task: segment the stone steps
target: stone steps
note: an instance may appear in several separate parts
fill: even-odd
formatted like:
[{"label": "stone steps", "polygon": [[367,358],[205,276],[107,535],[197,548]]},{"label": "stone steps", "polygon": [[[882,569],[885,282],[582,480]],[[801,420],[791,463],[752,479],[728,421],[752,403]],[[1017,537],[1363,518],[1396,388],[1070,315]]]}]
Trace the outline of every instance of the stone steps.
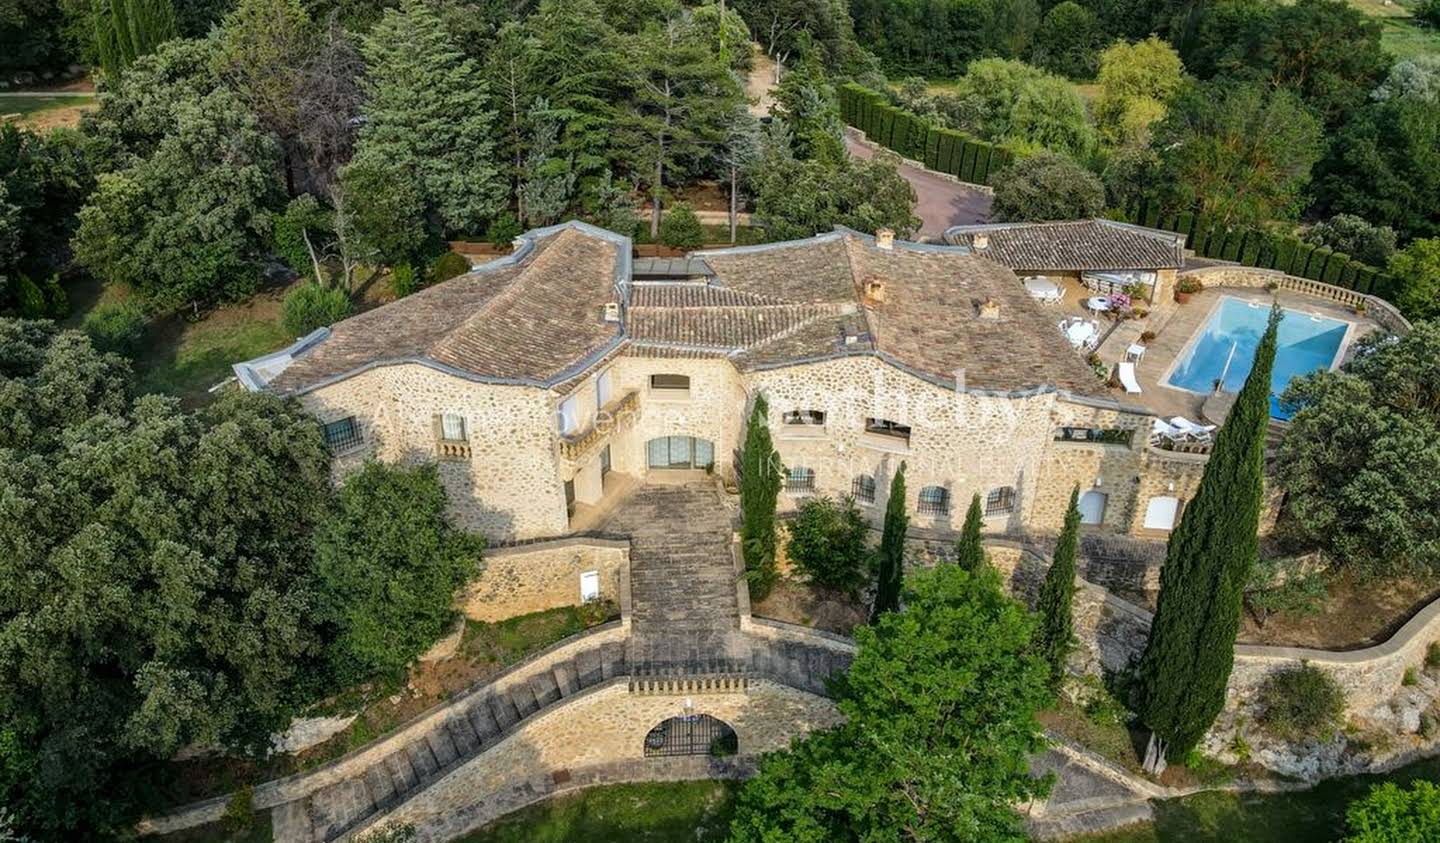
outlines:
[{"label": "stone steps", "polygon": [[276,843],[315,843],[334,840],[375,814],[394,807],[503,739],[527,718],[550,705],[594,685],[629,674],[628,651],[623,641],[612,641],[583,650],[565,660],[506,675],[500,681],[461,700],[448,715],[428,730],[344,779],[318,789],[306,797],[277,807],[273,816]]}]

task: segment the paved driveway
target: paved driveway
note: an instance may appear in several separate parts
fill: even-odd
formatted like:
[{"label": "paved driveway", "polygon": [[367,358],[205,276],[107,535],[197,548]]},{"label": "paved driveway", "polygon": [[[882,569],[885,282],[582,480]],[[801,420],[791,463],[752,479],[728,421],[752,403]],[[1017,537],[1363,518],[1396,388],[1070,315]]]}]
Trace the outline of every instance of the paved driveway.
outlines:
[{"label": "paved driveway", "polygon": [[[916,214],[923,220],[919,234],[938,238],[949,226],[984,222],[988,220],[992,197],[983,191],[956,183],[938,174],[906,164],[900,164],[900,172],[913,186],[917,196]],[[847,133],[846,144],[850,154],[863,159],[874,158],[875,152],[857,141]]]}]

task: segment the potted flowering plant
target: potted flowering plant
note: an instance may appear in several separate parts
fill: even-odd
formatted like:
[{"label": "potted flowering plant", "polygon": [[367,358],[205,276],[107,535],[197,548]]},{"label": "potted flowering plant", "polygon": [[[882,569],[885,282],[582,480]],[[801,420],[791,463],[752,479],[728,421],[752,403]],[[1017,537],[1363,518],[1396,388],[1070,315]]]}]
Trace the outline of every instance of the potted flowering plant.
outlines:
[{"label": "potted flowering plant", "polygon": [[1204,287],[1199,280],[1192,277],[1184,277],[1177,282],[1174,289],[1174,296],[1177,303],[1183,304],[1187,303],[1192,295],[1201,291]]}]

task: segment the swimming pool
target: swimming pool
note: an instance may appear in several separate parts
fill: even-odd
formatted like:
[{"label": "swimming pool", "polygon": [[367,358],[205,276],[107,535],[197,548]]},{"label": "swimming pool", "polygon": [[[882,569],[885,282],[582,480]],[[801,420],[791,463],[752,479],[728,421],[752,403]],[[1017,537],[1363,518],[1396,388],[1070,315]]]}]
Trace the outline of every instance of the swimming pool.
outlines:
[{"label": "swimming pool", "polygon": [[[1192,340],[1188,352],[1176,363],[1167,380],[1168,385],[1191,391],[1209,393],[1216,381],[1222,378],[1225,391],[1239,391],[1252,367],[1254,354],[1267,323],[1269,309],[1267,305],[1226,296],[1222,298],[1202,332]],[[1284,308],[1284,317],[1278,328],[1278,346],[1271,382],[1271,416],[1280,419],[1288,418],[1276,398],[1294,378],[1332,366],[1349,329],[1349,323]]]}]

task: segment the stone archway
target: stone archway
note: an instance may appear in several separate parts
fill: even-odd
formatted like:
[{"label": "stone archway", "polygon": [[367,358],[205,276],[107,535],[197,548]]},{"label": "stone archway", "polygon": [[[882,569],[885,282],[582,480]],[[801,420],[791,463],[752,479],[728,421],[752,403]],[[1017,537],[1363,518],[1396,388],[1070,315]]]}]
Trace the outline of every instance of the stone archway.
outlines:
[{"label": "stone archway", "polygon": [[706,755],[721,757],[737,754],[739,748],[737,734],[731,726],[723,721],[705,714],[672,717],[658,724],[648,732],[644,740],[643,749],[645,757],[663,757],[697,755]]}]

